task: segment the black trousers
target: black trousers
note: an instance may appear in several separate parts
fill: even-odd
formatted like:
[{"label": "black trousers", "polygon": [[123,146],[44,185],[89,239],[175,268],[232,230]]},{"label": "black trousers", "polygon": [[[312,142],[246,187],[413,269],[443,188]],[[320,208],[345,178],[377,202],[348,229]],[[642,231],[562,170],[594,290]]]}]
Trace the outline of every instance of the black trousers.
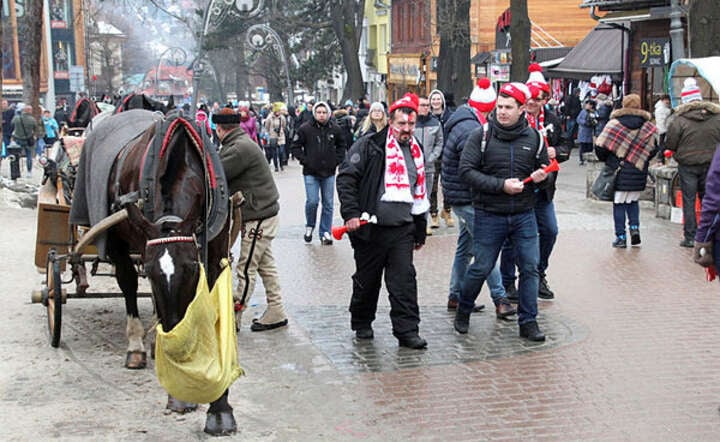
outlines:
[{"label": "black trousers", "polygon": [[351,314],[351,328],[355,330],[369,327],[375,318],[383,273],[391,307],[390,315],[394,336],[399,337],[417,334],[420,320],[417,299],[416,273],[413,263],[414,237],[414,223],[396,227],[374,226],[363,227],[371,229],[369,241],[353,238],[354,257],[356,264],[356,272],[353,276],[353,291],[349,310]]}]

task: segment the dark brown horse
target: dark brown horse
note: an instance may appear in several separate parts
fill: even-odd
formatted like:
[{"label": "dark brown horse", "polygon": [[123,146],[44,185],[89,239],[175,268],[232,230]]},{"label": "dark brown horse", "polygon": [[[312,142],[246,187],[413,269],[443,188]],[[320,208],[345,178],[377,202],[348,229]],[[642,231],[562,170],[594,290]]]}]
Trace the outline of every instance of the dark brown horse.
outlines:
[{"label": "dark brown horse", "polygon": [[[218,189],[224,186],[224,175],[211,158],[212,143],[198,131],[194,124],[180,117],[172,117],[154,124],[140,137],[123,148],[111,169],[107,195],[115,210],[122,206],[128,210],[128,219],[112,227],[107,234],[107,253],[116,269],[116,279],[125,297],[128,320],[127,330],[130,343],[127,362],[129,368],[144,368],[146,358],[142,340],[144,332],[139,318],[137,302],[138,274],[131,258],[131,252],[140,252],[147,277],[151,285],[155,310],[164,331],[170,331],[183,317],[188,306],[194,297],[202,261],[205,267],[210,288],[221,272],[221,259],[228,257],[228,231],[227,210],[213,211],[212,205],[228,205],[228,198]],[[229,434],[235,431],[236,425],[226,392],[209,406],[205,431],[213,435]],[[169,398],[168,407],[179,412],[189,411],[196,406]],[[220,213],[220,219],[210,220],[210,213]]]},{"label": "dark brown horse", "polygon": [[100,109],[95,102],[88,98],[85,97],[78,100],[70,116],[67,121],[68,127],[72,129],[75,128],[85,128],[95,116],[101,113]]},{"label": "dark brown horse", "polygon": [[173,95],[170,97],[167,104],[163,104],[162,102],[155,100],[143,94],[130,93],[122,98],[119,102],[115,103],[116,108],[115,108],[114,113],[118,113],[132,109],[144,109],[152,111],[158,111],[166,114],[175,108]]}]

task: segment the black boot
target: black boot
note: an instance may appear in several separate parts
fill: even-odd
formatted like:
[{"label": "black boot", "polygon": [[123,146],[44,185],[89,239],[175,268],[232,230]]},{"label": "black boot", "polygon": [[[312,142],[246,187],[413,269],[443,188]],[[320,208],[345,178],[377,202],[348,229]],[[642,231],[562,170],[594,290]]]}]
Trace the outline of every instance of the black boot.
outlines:
[{"label": "black boot", "polygon": [[541,273],[539,284],[538,298],[546,300],[554,299],[554,293],[549,287],[545,275]]},{"label": "black boot", "polygon": [[540,330],[536,321],[532,321],[520,325],[519,336],[526,339],[530,341],[539,342],[545,341],[545,336]]},{"label": "black boot", "polygon": [[470,313],[464,313],[457,309],[454,321],[454,327],[457,332],[463,334],[467,334],[469,330],[469,325]]}]

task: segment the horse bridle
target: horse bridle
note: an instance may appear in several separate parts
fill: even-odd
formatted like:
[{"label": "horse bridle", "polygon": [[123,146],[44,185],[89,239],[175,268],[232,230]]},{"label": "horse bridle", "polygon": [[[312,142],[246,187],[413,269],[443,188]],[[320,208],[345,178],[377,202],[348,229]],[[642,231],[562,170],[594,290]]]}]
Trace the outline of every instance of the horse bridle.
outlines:
[{"label": "horse bridle", "polygon": [[[173,243],[194,243],[198,246],[196,237],[194,234],[191,236],[180,236],[180,235],[151,239],[146,242],[146,247],[168,244]],[[173,215],[166,215],[161,217],[153,223],[156,225],[161,225],[167,222],[176,222],[178,223],[183,221],[183,219],[177,216]]]}]

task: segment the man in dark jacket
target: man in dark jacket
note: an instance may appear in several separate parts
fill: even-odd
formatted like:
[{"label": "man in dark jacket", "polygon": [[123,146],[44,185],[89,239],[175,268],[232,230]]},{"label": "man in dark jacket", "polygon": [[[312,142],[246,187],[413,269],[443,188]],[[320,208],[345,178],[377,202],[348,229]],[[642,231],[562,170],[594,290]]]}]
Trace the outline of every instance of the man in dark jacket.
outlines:
[{"label": "man in dark jacket", "polygon": [[579,97],[580,95],[580,88],[575,88],[572,93],[564,98],[563,112],[565,116],[567,137],[571,147],[574,145],[574,141],[577,133],[577,124],[576,120],[582,109],[582,105]]},{"label": "man in dark jacket", "polygon": [[[550,88],[542,73],[542,69],[534,62],[530,68],[530,79],[526,84],[531,92],[531,96],[526,103],[526,117],[530,126],[543,134],[549,159],[555,159],[559,162],[565,162],[569,157],[569,148],[562,141],[560,121],[553,112],[547,109],[545,105],[550,95]],[[538,229],[540,252],[540,257],[538,269],[540,277],[538,297],[545,300],[554,299],[554,294],[547,283],[546,272],[549,265],[549,259],[555,244],[558,233],[558,227],[553,200],[556,188],[557,172],[551,172],[542,186],[538,189],[535,207],[535,213]],[[501,262],[501,268],[503,284],[510,300],[518,302],[517,290],[515,286],[516,273],[515,269],[516,261],[512,245],[508,241],[503,248]]]},{"label": "man in dark jacket", "polygon": [[[485,78],[479,80],[471,95],[467,105],[460,106],[452,115],[445,126],[447,138],[442,159],[442,182],[443,200],[453,207],[458,220],[459,232],[451,274],[447,307],[449,311],[457,308],[463,282],[467,276],[468,268],[473,256],[474,212],[470,185],[460,177],[459,170],[460,158],[467,140],[471,133],[487,123],[487,116],[495,106],[496,94],[489,80]],[[497,319],[504,319],[516,313],[515,309],[510,305],[502,285],[499,267],[495,266],[486,279],[496,311]],[[484,306],[480,305],[474,307],[474,311],[480,311]],[[470,268],[471,273],[476,268]]]},{"label": "man in dark jacket", "polygon": [[[524,114],[524,106],[531,93],[524,83],[507,83],[500,89],[495,112],[488,121],[488,133],[486,138],[483,129],[476,129],[468,139],[462,152],[460,164],[460,175],[473,189],[475,260],[471,266],[476,272],[469,271],[463,283],[459,304],[453,325],[459,333],[468,333],[469,321],[476,297],[486,277],[494,267],[504,242],[509,239],[514,246],[519,264],[520,273],[518,317],[520,336],[532,341],[546,340],[536,323],[537,307],[539,249],[537,224],[534,210],[537,186],[548,177],[542,169],[548,162],[547,151],[539,131],[530,128]],[[529,177],[531,181],[526,185],[522,180]]]},{"label": "man in dark jacket", "polygon": [[3,141],[6,146],[10,144],[10,140],[12,135],[13,128],[12,125],[12,121],[15,115],[15,109],[8,104],[8,101],[3,99],[1,105],[2,119],[2,123]]},{"label": "man in dark jacket", "polygon": [[298,129],[292,142],[292,148],[293,154],[303,166],[303,171],[306,194],[305,212],[306,220],[305,242],[310,244],[316,223],[318,206],[322,198],[319,234],[321,244],[326,245],[332,244],[331,229],[332,225],[336,168],[343,161],[347,147],[339,126],[334,122],[330,120],[330,108],[325,102],[317,102],[313,108],[313,120],[304,124]]},{"label": "man in dark jacket", "polygon": [[[424,180],[424,160],[421,148],[413,136],[419,102],[415,94],[407,94],[390,106],[390,125],[377,133],[360,138],[351,148],[338,173],[338,192],[341,203],[341,213],[347,227],[354,252],[356,271],[353,277],[353,291],[350,305],[351,325],[358,339],[374,339],[372,324],[375,316],[383,272],[391,306],[390,315],[394,334],[400,346],[416,349],[426,348],[427,342],[419,336],[419,309],[417,303],[416,273],[413,264],[413,249],[419,250],[426,240],[426,213],[429,207]],[[361,227],[360,219],[365,214],[376,216],[377,223]]]},{"label": "man in dark jacket", "polygon": [[242,209],[241,248],[240,259],[236,268],[239,283],[234,294],[236,306],[236,326],[239,327],[243,309],[254,290],[256,277],[259,273],[266,291],[267,309],[260,318],[252,321],[251,331],[263,331],[285,326],[288,322],[283,306],[278,274],[272,251],[272,241],[276,237],[279,227],[279,193],[263,153],[240,126],[240,115],[229,108],[224,108],[212,116],[221,145],[220,156],[231,196],[241,191],[244,198]]},{"label": "man in dark jacket", "polygon": [[702,200],[705,190],[705,181],[716,147],[720,142],[720,106],[709,101],[703,101],[701,93],[694,79],[688,77],[682,90],[682,104],[676,108],[674,116],[668,124],[666,139],[666,148],[674,152],[673,158],[678,162],[678,170],[682,195],[683,213],[684,222],[683,227],[684,238],[680,243],[681,247],[693,248],[697,226],[695,208],[696,195]]}]

